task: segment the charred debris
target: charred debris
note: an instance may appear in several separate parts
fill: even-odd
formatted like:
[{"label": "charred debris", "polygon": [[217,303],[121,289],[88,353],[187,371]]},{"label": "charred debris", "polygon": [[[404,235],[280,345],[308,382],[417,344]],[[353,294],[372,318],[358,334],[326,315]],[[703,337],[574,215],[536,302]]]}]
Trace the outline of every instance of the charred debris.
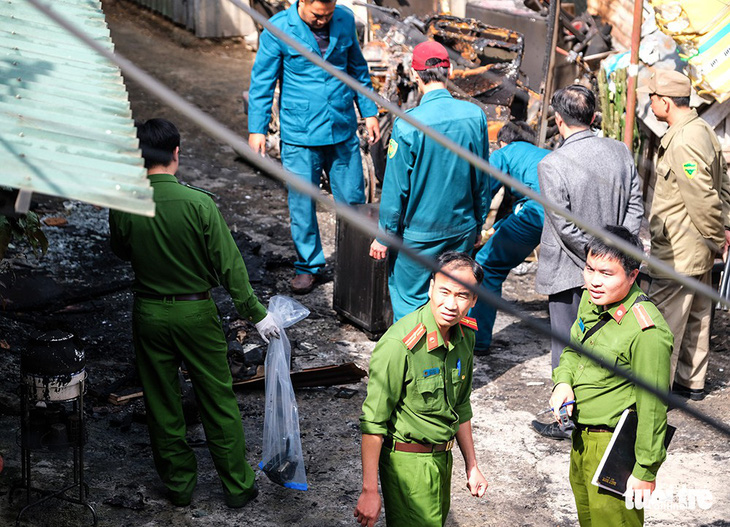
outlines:
[{"label": "charred debris", "polygon": [[[398,10],[368,4],[371,16],[369,38],[363,46],[363,53],[370,67],[374,88],[380,95],[406,109],[416,106],[418,102],[417,85],[410,66],[413,48],[419,43],[431,38],[447,47],[454,67],[449,87],[454,96],[473,102],[482,107],[492,123],[504,122],[510,118],[525,120],[531,97],[536,101],[538,96],[520,80],[520,68],[524,51],[524,36],[510,29],[491,26],[478,20],[442,14],[421,18],[412,15],[402,19]],[[388,128],[392,119],[389,115],[385,123]]]},{"label": "charred debris", "polygon": [[[576,16],[561,7],[555,21],[559,26],[556,42],[544,34],[552,35],[548,14],[549,2],[545,0],[515,0],[495,3],[491,2],[471,10],[483,18],[514,22],[513,27],[523,29],[525,34],[510,27],[497,27],[472,17],[460,17],[445,13],[418,15],[431,9],[432,5],[415,0],[401,9],[355,0],[353,5],[366,8],[368,15],[367,23],[357,22],[363,54],[368,63],[374,89],[379,95],[406,110],[416,106],[419,100],[416,80],[410,66],[413,47],[429,38],[447,47],[454,70],[447,86],[455,97],[470,101],[480,106],[488,116],[490,141],[494,143],[498,132],[508,120],[524,120],[538,131],[542,108],[540,92],[546,84],[556,88],[579,82],[598,92],[597,72],[603,59],[612,51],[611,26],[586,12]],[[373,145],[367,143],[364,125],[360,126],[361,154],[370,172],[368,201],[375,201],[377,183],[382,181],[385,169],[386,151],[394,118],[387,110],[382,109],[379,117],[382,135],[380,142]],[[253,8],[268,17],[288,8],[289,0],[252,0]],[[270,128],[269,154],[278,158],[278,121],[274,114]],[[553,120],[548,116],[547,130],[543,143],[549,147],[555,146],[559,138]],[[500,16],[495,18],[491,5],[500,5]],[[551,47],[555,47],[556,59],[549,59]],[[536,57],[544,57],[543,61],[535,67]],[[523,58],[527,58],[530,64],[524,67]],[[599,113],[596,125],[601,122]]]}]

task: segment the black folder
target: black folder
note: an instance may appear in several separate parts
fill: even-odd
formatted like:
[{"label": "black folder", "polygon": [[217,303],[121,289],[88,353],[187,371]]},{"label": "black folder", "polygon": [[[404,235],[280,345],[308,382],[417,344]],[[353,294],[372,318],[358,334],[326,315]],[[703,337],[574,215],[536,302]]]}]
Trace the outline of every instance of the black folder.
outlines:
[{"label": "black folder", "polygon": [[[627,409],[623,413],[616,427],[610,442],[599,464],[592,480],[592,484],[604,489],[623,496],[626,491],[626,484],[636,462],[635,451],[635,445],[637,429],[637,415],[635,411]],[[667,448],[677,428],[668,424],[664,444]]]}]

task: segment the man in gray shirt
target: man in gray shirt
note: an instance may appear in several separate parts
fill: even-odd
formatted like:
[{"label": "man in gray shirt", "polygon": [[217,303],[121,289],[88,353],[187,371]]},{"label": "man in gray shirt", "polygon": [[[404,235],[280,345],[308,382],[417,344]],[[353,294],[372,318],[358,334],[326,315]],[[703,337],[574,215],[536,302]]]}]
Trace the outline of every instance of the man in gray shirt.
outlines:
[{"label": "man in gray shirt", "polygon": [[[595,94],[581,85],[572,85],[556,91],[551,100],[556,122],[563,142],[557,149],[546,156],[538,165],[538,175],[541,192],[546,198],[596,227],[611,225],[625,226],[632,234],[638,235],[644,211],[638,175],[630,152],[624,144],[613,139],[596,137],[589,128],[595,117]],[[585,265],[585,247],[591,236],[556,212],[546,209],[535,288],[538,293],[548,295],[551,330],[568,338],[570,329],[576,318],[583,282],[583,269]],[[551,437],[566,438],[570,435],[557,429],[557,423],[545,425],[535,421],[533,425],[541,434]],[[557,366],[564,346],[553,337],[551,348],[552,369]]]}]

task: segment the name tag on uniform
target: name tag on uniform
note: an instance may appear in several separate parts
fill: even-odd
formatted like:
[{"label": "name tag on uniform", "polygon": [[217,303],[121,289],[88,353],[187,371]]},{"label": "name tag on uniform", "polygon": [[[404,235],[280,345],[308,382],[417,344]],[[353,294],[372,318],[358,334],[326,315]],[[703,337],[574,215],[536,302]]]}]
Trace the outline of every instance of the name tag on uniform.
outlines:
[{"label": "name tag on uniform", "polygon": [[440,371],[441,370],[437,367],[435,368],[433,368],[424,370],[423,375],[424,373],[424,377],[429,377],[435,375],[437,375]]},{"label": "name tag on uniform", "polygon": [[578,323],[579,327],[582,332],[585,332],[585,325],[582,319],[583,318],[578,318]]}]

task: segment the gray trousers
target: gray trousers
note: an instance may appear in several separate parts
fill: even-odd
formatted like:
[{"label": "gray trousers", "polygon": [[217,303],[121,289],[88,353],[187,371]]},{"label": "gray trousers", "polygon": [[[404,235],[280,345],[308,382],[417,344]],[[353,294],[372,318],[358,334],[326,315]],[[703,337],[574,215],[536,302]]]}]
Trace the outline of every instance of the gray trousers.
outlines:
[{"label": "gray trousers", "polygon": [[[549,303],[548,307],[551,329],[553,333],[560,335],[565,338],[566,343],[570,338],[570,330],[577,317],[578,309],[582,295],[583,288],[577,287],[549,295],[548,299]],[[553,370],[558,366],[561,354],[566,345],[553,336],[551,343],[551,366]]]}]

